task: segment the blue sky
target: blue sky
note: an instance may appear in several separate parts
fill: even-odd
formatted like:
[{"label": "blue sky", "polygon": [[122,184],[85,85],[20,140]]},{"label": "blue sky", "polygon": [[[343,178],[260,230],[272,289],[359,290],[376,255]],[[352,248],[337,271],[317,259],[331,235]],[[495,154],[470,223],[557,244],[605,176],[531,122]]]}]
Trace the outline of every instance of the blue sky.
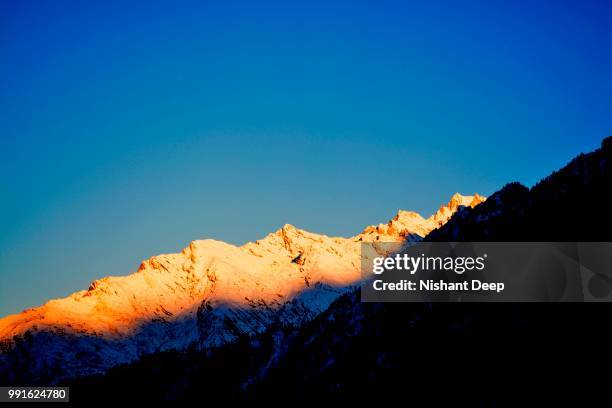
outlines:
[{"label": "blue sky", "polygon": [[285,223],[331,235],[353,235],[369,224],[387,221],[400,207],[429,214],[456,192],[490,194],[511,180],[532,184],[579,153],[595,149],[603,137],[612,133],[612,7],[610,1],[492,2],[315,2],[116,2],[0,1],[0,316],[85,288],[93,278],[134,272],[141,260],[162,252],[176,252],[195,239],[211,237],[238,244],[259,238]]}]

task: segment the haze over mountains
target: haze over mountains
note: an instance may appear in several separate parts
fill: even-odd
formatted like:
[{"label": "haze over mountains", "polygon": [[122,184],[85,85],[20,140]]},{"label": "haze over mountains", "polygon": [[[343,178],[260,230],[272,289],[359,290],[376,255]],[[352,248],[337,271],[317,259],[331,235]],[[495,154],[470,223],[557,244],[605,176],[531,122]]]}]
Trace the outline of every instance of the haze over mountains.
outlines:
[{"label": "haze over mountains", "polygon": [[[244,336],[251,336],[263,332],[274,324],[301,325],[326,310],[333,301],[360,282],[361,242],[402,242],[419,240],[448,221],[456,211],[464,206],[473,207],[484,201],[486,197],[455,195],[427,220],[415,212],[401,211],[388,223],[368,227],[360,234],[348,238],[330,237],[305,231],[286,225],[262,239],[239,247],[211,239],[194,241],[180,253],[155,256],[143,262],[135,273],[127,276],[101,278],[93,282],[89,288],[0,320],[1,376],[12,383],[20,379],[43,384],[55,383],[59,380],[102,372],[120,363],[127,363],[150,353],[192,347],[203,349],[220,346]],[[34,363],[24,367],[24,359]]]}]

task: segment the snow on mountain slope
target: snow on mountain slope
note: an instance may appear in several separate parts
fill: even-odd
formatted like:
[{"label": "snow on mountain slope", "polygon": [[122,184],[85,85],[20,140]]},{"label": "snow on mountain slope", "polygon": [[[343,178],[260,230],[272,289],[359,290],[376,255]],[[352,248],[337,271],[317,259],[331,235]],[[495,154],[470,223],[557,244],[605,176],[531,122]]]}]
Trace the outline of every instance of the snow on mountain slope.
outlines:
[{"label": "snow on mountain slope", "polygon": [[479,194],[471,196],[466,196],[456,193],[446,205],[442,205],[436,213],[426,219],[416,212],[400,210],[396,216],[388,223],[366,228],[362,234],[370,240],[375,241],[377,235],[394,237],[399,236],[407,238],[408,240],[426,236],[431,231],[445,224],[457,210],[461,206],[474,207],[487,199]]},{"label": "snow on mountain slope", "polygon": [[[274,323],[298,325],[322,312],[341,294],[358,283],[360,278],[361,241],[399,242],[418,239],[447,221],[460,205],[475,205],[484,200],[482,196],[455,196],[428,220],[413,212],[400,211],[389,223],[367,228],[359,235],[348,238],[329,237],[304,231],[288,225],[262,239],[239,247],[211,239],[194,241],[180,253],[155,256],[143,262],[135,273],[120,277],[107,277],[94,281],[88,289],[5,318],[0,319],[0,376],[7,375],[9,381],[22,378],[41,383],[103,371],[110,367],[159,350],[180,349],[193,345],[200,348],[218,346],[242,336],[259,333]],[[26,369],[23,363],[24,356],[35,363]]]}]

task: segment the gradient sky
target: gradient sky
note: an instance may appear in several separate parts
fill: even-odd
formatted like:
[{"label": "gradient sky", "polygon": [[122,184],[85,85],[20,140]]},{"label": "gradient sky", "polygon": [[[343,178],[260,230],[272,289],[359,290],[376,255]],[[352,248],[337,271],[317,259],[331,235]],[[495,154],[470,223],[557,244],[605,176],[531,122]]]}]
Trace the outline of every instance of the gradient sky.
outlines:
[{"label": "gradient sky", "polygon": [[92,279],[134,271],[141,260],[159,253],[178,251],[194,239],[211,237],[239,244],[259,238],[287,223],[330,235],[353,235],[369,224],[387,221],[400,208],[431,214],[455,192],[489,194],[514,179],[530,185],[581,152],[593,150],[612,129],[612,1],[490,2],[277,2],[133,2],[0,1],[0,316],[88,287]]}]

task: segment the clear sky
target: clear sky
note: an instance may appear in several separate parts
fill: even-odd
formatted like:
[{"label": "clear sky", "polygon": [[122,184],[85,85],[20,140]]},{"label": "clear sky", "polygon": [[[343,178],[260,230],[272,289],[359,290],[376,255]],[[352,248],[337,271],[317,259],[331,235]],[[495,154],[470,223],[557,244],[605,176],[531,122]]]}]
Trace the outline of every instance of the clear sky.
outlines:
[{"label": "clear sky", "polygon": [[581,152],[593,150],[612,129],[612,1],[523,1],[376,2],[290,1],[146,2],[0,1],[0,316],[88,287],[89,281],[107,275],[123,275],[135,270],[141,259],[160,253],[178,251],[194,239],[211,237],[239,244],[262,237],[285,223],[331,235],[353,235],[369,224],[387,221],[400,207],[428,215],[455,192],[489,194],[514,179],[530,185]]}]

